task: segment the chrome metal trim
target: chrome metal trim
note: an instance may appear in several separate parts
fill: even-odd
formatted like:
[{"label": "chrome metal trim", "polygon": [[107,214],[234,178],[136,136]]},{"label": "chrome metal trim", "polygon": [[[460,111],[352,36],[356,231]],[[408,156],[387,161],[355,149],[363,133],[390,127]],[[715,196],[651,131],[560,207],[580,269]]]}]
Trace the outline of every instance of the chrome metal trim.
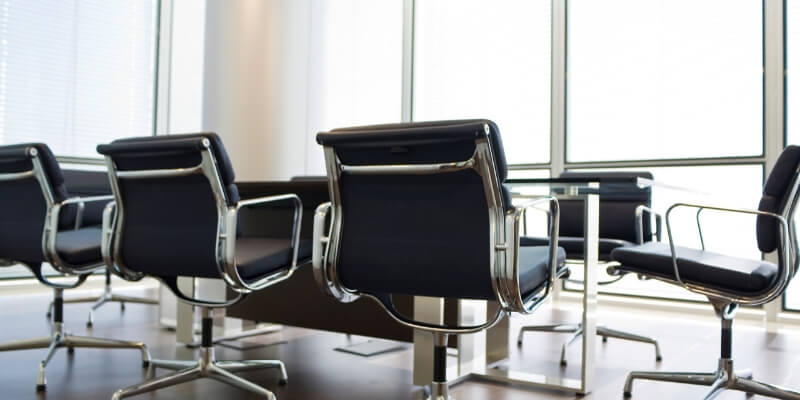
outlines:
[{"label": "chrome metal trim", "polygon": [[[644,227],[643,223],[644,213],[647,213],[651,216],[655,216],[657,221],[656,224],[660,224],[660,215],[654,212],[650,207],[643,205],[638,205],[635,210],[635,231],[637,239],[637,244],[641,244],[644,243]],[[650,234],[652,237],[652,228]],[[660,240],[660,236],[658,239]]]},{"label": "chrome metal trim", "polygon": [[149,179],[169,177],[177,177],[193,175],[202,172],[202,168],[200,164],[198,166],[187,168],[163,169],[140,170],[130,171],[117,171],[117,177],[123,179]]},{"label": "chrome metal trim", "polygon": [[466,161],[447,163],[425,164],[393,165],[365,165],[354,166],[341,164],[341,171],[348,174],[359,175],[403,174],[412,174],[416,175],[433,174],[458,171],[473,168],[474,164],[474,158]]},{"label": "chrome metal trim", "polygon": [[36,177],[33,170],[28,170],[28,171],[12,173],[0,173],[0,181],[10,181],[26,179],[32,178]]}]

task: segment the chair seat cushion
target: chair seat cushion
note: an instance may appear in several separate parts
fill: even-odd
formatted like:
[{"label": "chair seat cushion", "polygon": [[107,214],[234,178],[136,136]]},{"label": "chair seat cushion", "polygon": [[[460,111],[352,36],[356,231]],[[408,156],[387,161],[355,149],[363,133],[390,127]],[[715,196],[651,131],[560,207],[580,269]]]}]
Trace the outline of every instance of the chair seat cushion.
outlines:
[{"label": "chair seat cushion", "polygon": [[[252,237],[242,237],[236,239],[236,260],[240,275],[244,278],[250,280],[259,278],[276,271],[289,266],[292,258],[292,251],[290,239],[283,239]],[[311,256],[312,247],[310,240],[301,239],[299,245],[297,263],[299,265],[307,261]]]},{"label": "chair seat cushion", "polygon": [[[558,240],[558,245],[566,251],[567,258],[572,259],[583,259],[584,252],[583,237],[562,236]],[[610,239],[600,238],[598,244],[599,250],[598,257],[600,261],[611,261],[611,252],[616,248],[636,245],[628,241],[617,239]],[[547,246],[549,243],[549,239],[545,237],[522,237],[520,240],[521,245],[530,246]]]},{"label": "chair seat cushion", "polygon": [[[778,269],[775,264],[759,260],[751,260],[722,255],[708,251],[676,246],[676,256],[681,280],[718,289],[747,293],[757,293],[768,289],[777,276]],[[652,242],[641,245],[619,248],[612,251],[612,258],[621,264],[620,269],[666,279],[675,280],[670,247],[668,243]]]},{"label": "chair seat cushion", "polygon": [[[519,265],[520,289],[523,299],[535,293],[546,283],[549,273],[548,267],[549,261],[549,246],[525,246],[521,245],[519,249]],[[558,247],[557,259],[559,270],[563,269],[566,259],[566,254],[564,248]]]},{"label": "chair seat cushion", "polygon": [[61,258],[68,263],[74,265],[81,265],[93,263],[98,263],[102,261],[101,244],[102,231],[100,227],[87,227],[76,230],[67,230],[58,232],[56,240],[56,249]]}]

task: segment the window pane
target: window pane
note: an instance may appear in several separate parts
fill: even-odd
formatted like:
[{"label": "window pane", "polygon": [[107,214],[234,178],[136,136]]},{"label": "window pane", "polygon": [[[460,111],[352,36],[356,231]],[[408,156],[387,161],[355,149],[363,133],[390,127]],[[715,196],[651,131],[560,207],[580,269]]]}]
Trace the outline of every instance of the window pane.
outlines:
[{"label": "window pane", "polygon": [[486,118],[496,122],[502,134],[508,162],[512,164],[548,162],[549,158],[550,114],[550,28],[551,10],[550,1],[508,0],[499,1],[479,0],[447,0],[416,2],[413,119],[418,121],[443,119]]},{"label": "window pane", "polygon": [[322,148],[313,139],[317,132],[341,127],[367,124],[399,122],[401,118],[402,80],[403,0],[324,0],[312,2],[311,23],[308,122],[310,136],[306,172],[310,174],[324,174],[325,170]]},{"label": "window pane", "polygon": [[169,117],[169,133],[189,133],[202,131],[203,101],[204,46],[206,41],[197,39],[205,37],[205,20],[206,2],[193,0],[173,0],[171,35],[171,64],[169,88],[170,92]]},{"label": "window pane", "polygon": [[52,0],[6,0],[0,8],[0,143],[40,141],[48,144],[57,155],[99,158],[94,148],[98,143],[107,142],[116,137],[153,134],[153,119],[156,23],[156,1]]},{"label": "window pane", "polygon": [[762,154],[762,2],[749,0],[610,0],[569,2],[568,15],[568,114],[567,159],[572,162],[591,161],[747,156]]},{"label": "window pane", "polygon": [[[678,202],[727,207],[753,209],[757,207],[761,192],[763,168],[759,165],[663,167],[613,169],[617,171],[651,171],[657,184],[653,189],[652,204],[654,211],[665,217],[668,208]],[[706,250],[726,255],[760,260],[761,254],[757,247],[755,233],[755,217],[747,215],[706,211],[700,216]],[[616,283],[601,287],[601,292],[655,297],[691,300],[704,300],[703,296],[695,295],[679,287],[654,280],[640,281],[631,275]],[[676,245],[701,249],[695,219],[696,209],[676,209],[671,215],[672,232]],[[669,243],[665,219],[662,228],[662,242]],[[579,268],[572,268],[578,278],[583,273]],[[610,278],[601,271],[599,279],[606,280]]]}]

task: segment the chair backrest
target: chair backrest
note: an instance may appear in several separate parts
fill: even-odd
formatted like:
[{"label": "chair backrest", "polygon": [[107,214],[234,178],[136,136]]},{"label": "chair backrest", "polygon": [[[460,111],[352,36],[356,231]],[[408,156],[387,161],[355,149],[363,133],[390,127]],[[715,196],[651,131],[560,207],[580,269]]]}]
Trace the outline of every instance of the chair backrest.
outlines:
[{"label": "chair backrest", "polygon": [[43,231],[48,207],[55,203],[63,201],[67,196],[63,175],[55,158],[47,145],[40,143],[26,143],[6,146],[0,146],[0,259],[4,259],[33,264],[40,263],[45,260],[43,252]]},{"label": "chair backrest", "polygon": [[343,285],[350,289],[377,295],[400,294],[459,298],[495,299],[490,273],[494,229],[500,229],[504,209],[511,206],[509,193],[502,185],[506,178],[507,170],[500,134],[495,124],[487,120],[463,120],[380,125],[339,129],[317,134],[317,142],[324,146],[334,217],[329,259],[334,264]]},{"label": "chair backrest", "polygon": [[[784,215],[789,223],[791,237],[791,246],[796,246],[793,220],[794,210],[797,200],[798,173],[800,169],[800,146],[790,145],[785,148],[779,157],[766,180],[758,207],[759,210]],[[757,216],[757,240],[759,249],[763,252],[770,252],[779,249],[780,225],[775,219],[767,216]],[[792,262],[797,263],[796,259]]]},{"label": "chair backrest", "polygon": [[98,146],[98,152],[106,156],[117,203],[117,234],[114,239],[115,262],[125,269],[154,276],[169,277],[183,276],[220,278],[220,269],[217,257],[217,242],[221,211],[240,200],[234,180],[235,176],[230,161],[218,136],[212,133],[194,134],[143,137],[117,140],[110,144]]},{"label": "chair backrest", "polygon": [[[631,184],[625,184],[625,190],[602,190],[610,185],[620,185],[613,183],[606,183],[600,182],[599,209],[599,238],[626,240],[635,244],[638,240],[636,228],[636,208],[642,205],[651,208],[652,191],[650,187],[638,188]],[[566,236],[583,237],[583,201],[567,199],[559,202],[560,210],[560,236]],[[642,178],[653,179],[652,173],[646,172],[568,172],[561,173],[560,178],[591,179],[624,178]],[[642,223],[643,241],[652,241],[652,233],[651,220],[646,213]]]}]

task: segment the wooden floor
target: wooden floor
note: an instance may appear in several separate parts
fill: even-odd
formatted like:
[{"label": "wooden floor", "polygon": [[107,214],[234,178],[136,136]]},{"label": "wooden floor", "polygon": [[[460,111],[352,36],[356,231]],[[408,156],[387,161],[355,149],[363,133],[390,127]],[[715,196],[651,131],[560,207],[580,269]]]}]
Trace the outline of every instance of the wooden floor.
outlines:
[{"label": "wooden floor", "polygon": [[[217,359],[282,359],[288,368],[289,384],[279,387],[276,371],[241,374],[274,392],[280,400],[313,400],[368,399],[395,400],[421,399],[423,391],[411,384],[412,349],[365,358],[332,350],[349,342],[345,335],[287,327],[278,333],[257,338],[265,343],[286,339],[289,343],[243,351],[222,347],[217,348]],[[654,318],[644,315],[602,314],[603,320],[611,327],[657,337],[661,342],[664,361],[656,364],[652,346],[615,340],[603,344],[598,337],[596,390],[584,399],[620,399],[626,372],[635,369],[710,371],[715,367],[718,354],[718,330],[710,311],[706,322]],[[0,353],[0,400],[44,399],[57,400],[79,400],[109,399],[116,389],[140,382],[146,372],[140,368],[139,351],[79,349],[72,356],[61,350],[51,362],[47,371],[48,385],[46,393],[37,394],[34,389],[38,366],[45,350],[32,350]],[[154,358],[191,358],[192,351],[174,345],[174,334],[157,326],[157,309],[151,306],[129,305],[123,314],[116,303],[104,306],[96,315],[94,329],[87,333],[85,322],[88,304],[66,305],[66,324],[71,333],[145,341],[149,345]],[[768,334],[759,329],[739,325],[735,330],[735,357],[738,368],[753,368],[757,379],[800,389],[800,333]],[[530,333],[509,361],[509,369],[579,378],[580,341],[570,347],[568,367],[558,366],[560,345],[567,335]],[[50,331],[44,313],[49,300],[47,295],[8,296],[0,295],[0,337],[1,341],[46,335]],[[574,393],[553,392],[479,382],[466,382],[453,387],[453,396],[461,400],[484,399],[509,400],[534,399],[573,399]],[[215,381],[203,380],[135,397],[139,399],[251,399],[258,398]],[[677,384],[644,382],[634,386],[634,399],[688,399],[701,397],[704,388]],[[553,319],[576,320],[577,314],[546,309],[531,317],[512,319],[512,328],[524,323],[543,322]],[[743,393],[725,392],[720,399],[745,399]],[[352,343],[366,338],[351,338]]]}]

